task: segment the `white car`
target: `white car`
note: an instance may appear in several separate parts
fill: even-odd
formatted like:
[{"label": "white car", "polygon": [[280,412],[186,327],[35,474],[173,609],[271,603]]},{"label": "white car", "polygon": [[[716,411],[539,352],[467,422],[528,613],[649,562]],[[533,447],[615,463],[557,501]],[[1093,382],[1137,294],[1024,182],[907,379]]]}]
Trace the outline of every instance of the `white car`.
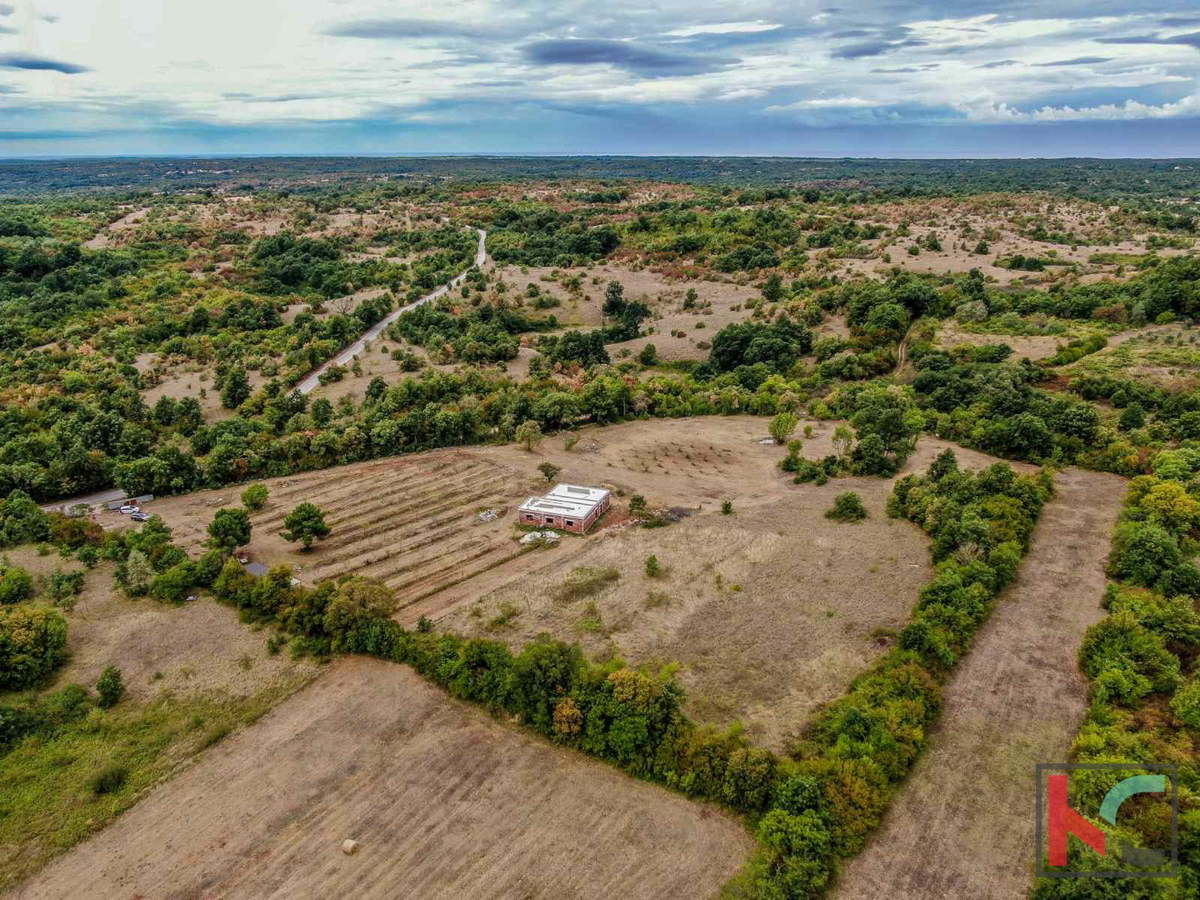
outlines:
[{"label": "white car", "polygon": [[119,512],[124,515],[129,515],[135,513],[140,512],[140,508],[136,505],[132,504],[126,504],[120,507]]}]

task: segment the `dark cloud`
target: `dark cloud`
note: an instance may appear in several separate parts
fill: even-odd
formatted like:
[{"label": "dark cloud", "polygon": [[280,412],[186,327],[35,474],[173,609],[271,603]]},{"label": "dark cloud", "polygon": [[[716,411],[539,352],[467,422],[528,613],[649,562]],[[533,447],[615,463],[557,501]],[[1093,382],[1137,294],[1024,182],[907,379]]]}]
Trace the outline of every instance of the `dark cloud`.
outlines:
[{"label": "dark cloud", "polygon": [[15,8],[13,5],[5,3],[0,3],[0,16],[7,16],[11,15],[15,12]]},{"label": "dark cloud", "polygon": [[60,19],[59,15],[53,14],[45,14],[39,17],[43,21],[52,24],[57,23]]},{"label": "dark cloud", "polygon": [[831,38],[840,39],[866,37],[870,36],[874,33],[866,29],[852,29],[833,33],[828,36]]},{"label": "dark cloud", "polygon": [[911,67],[885,68],[876,68],[870,69],[871,73],[886,74],[911,73],[915,73],[923,71],[923,67],[909,66]]},{"label": "dark cloud", "polygon": [[17,34],[18,32],[16,28],[11,27],[3,25],[0,25],[0,34]]},{"label": "dark cloud", "polygon": [[927,46],[927,41],[913,39],[894,41],[884,40],[868,41],[849,45],[833,50],[830,55],[833,59],[856,59],[877,56],[908,47]]},{"label": "dark cloud", "polygon": [[1200,16],[1178,16],[1161,19],[1159,25],[1166,28],[1187,27],[1194,25],[1200,25]]},{"label": "dark cloud", "polygon": [[982,69],[992,69],[1006,67],[1020,64],[1020,61],[1015,59],[1004,59],[983,64],[975,68]]},{"label": "dark cloud", "polygon": [[17,53],[0,53],[0,68],[31,70],[39,70],[54,71],[66,74],[76,74],[91,71],[88,67],[29,54]]},{"label": "dark cloud", "polygon": [[377,39],[482,38],[496,36],[496,30],[466,25],[445,21],[406,17],[363,19],[344,23],[326,28],[324,33],[332,36]]},{"label": "dark cloud", "polygon": [[1055,67],[1098,64],[1112,61],[1115,58],[1109,57],[1083,56],[1074,58],[1042,63],[1033,64],[1037,67]]},{"label": "dark cloud", "polygon": [[731,61],[671,53],[638,46],[630,42],[609,40],[565,39],[536,41],[524,47],[525,56],[532,62],[545,65],[613,65],[647,77],[696,74],[718,70]]},{"label": "dark cloud", "polygon": [[1095,39],[1098,43],[1111,44],[1142,44],[1183,45],[1200,49],[1200,31],[1185,34],[1166,37],[1155,35],[1134,35],[1122,37],[1104,37]]}]

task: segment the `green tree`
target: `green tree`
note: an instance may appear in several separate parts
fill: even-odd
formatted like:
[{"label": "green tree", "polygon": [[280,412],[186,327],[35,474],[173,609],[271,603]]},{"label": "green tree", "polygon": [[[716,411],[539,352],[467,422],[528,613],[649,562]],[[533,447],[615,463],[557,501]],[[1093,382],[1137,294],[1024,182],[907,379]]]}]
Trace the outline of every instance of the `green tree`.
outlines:
[{"label": "green tree", "polygon": [[315,541],[328,536],[332,529],[326,524],[323,511],[314,504],[305,502],[295,507],[284,519],[285,531],[280,534],[290,542],[300,541],[306,551],[310,549]]},{"label": "green tree", "polygon": [[334,411],[331,402],[326,398],[322,397],[317,399],[312,405],[311,413],[314,424],[319,428],[326,428],[332,420]]},{"label": "green tree", "polygon": [[826,518],[848,522],[859,521],[866,518],[868,514],[858,494],[853,492],[846,492],[836,496],[833,507],[825,513]]},{"label": "green tree", "polygon": [[208,527],[209,540],[208,545],[213,548],[231,551],[238,547],[248,544],[251,538],[251,525],[248,513],[243,509],[231,508],[218,510],[213,520]]},{"label": "green tree", "polygon": [[776,415],[769,424],[769,433],[777,444],[784,445],[797,426],[799,421],[797,416],[788,412],[783,412]]},{"label": "green tree", "polygon": [[144,596],[148,590],[155,573],[153,567],[145,554],[140,550],[132,550],[121,569],[122,581],[127,592],[132,596]]},{"label": "green tree", "polygon": [[124,693],[123,679],[120,670],[110,664],[103,671],[97,683],[96,688],[99,695],[99,706],[104,709],[110,708],[118,702]]},{"label": "green tree", "polygon": [[527,420],[516,428],[515,436],[518,443],[522,445],[527,452],[531,452],[543,441],[544,436],[538,423],[533,420]]},{"label": "green tree", "polygon": [[243,368],[233,368],[226,376],[221,387],[221,401],[223,406],[228,409],[235,409],[241,406],[250,396],[251,390],[248,378]]},{"label": "green tree", "polygon": [[29,599],[33,594],[33,580],[29,572],[22,568],[6,564],[0,564],[0,604],[8,605],[18,603]]},{"label": "green tree", "polygon": [[10,607],[0,607],[0,690],[14,690],[32,687],[44,679],[64,659],[67,639],[67,623],[59,612],[43,605],[22,604]]},{"label": "green tree", "polygon": [[659,360],[657,350],[653,343],[648,343],[639,353],[637,358],[639,363],[645,366],[653,366],[658,364]]},{"label": "green tree", "polygon": [[252,512],[256,512],[262,510],[265,506],[269,497],[269,490],[266,485],[260,484],[254,484],[244,490],[241,495],[241,502],[246,509]]},{"label": "green tree", "polygon": [[551,482],[559,475],[561,471],[559,467],[549,462],[544,462],[537,467],[547,482]]}]

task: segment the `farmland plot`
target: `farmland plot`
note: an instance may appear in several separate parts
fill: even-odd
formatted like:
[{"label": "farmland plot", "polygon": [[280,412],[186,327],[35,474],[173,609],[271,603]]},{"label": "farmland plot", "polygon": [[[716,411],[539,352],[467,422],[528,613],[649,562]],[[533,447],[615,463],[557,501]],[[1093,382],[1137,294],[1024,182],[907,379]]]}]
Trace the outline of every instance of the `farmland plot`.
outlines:
[{"label": "farmland plot", "polygon": [[[340,660],[326,675],[156,791],[104,832],[54,864],[14,894],[12,900],[128,900],[132,897],[268,900],[336,897],[507,900],[517,897],[591,898],[600,884],[606,897],[694,900],[715,896],[721,884],[736,871],[753,844],[750,835],[731,817],[489,720],[482,712],[454,702],[404,666],[360,658]],[[360,841],[360,852],[348,857],[339,849],[347,837]]]},{"label": "farmland plot", "polygon": [[[445,451],[315,472],[266,482],[272,493],[267,507],[251,517],[254,536],[249,550],[268,565],[283,562],[293,565],[299,578],[309,583],[349,575],[366,575],[386,582],[403,606],[493,568],[522,552],[512,539],[510,521],[478,522],[477,513],[484,509],[513,508],[527,495],[531,481],[516,470],[467,452]],[[237,502],[237,490],[196,494],[156,502],[152,508],[169,522],[181,543],[195,553],[204,539],[216,507]],[[280,538],[285,516],[300,502],[312,502],[323,509],[333,533],[307,554]]]}]

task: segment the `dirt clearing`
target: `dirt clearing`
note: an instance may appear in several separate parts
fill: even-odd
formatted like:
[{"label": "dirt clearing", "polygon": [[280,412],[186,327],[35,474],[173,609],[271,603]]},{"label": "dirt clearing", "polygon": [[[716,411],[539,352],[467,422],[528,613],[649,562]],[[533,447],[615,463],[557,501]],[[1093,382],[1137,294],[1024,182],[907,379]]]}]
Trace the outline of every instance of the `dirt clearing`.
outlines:
[{"label": "dirt clearing", "polygon": [[[880,636],[905,624],[919,590],[931,575],[926,536],[908,522],[888,518],[883,510],[892,482],[864,478],[838,480],[825,486],[796,486],[790,496],[725,516],[718,511],[695,516],[667,529],[628,528],[596,542],[582,554],[562,558],[530,577],[520,579],[442,620],[451,631],[497,638],[519,648],[544,631],[581,644],[591,658],[621,657],[632,663],[678,662],[687,697],[686,712],[699,722],[725,724],[740,720],[756,743],[780,750],[795,737],[817,704],[831,700],[888,645]],[[860,524],[835,523],[823,517],[836,493],[858,491],[871,516]],[[560,589],[579,567],[620,576],[585,596],[563,600]],[[646,560],[653,554],[662,570],[656,577],[645,573]]]},{"label": "dirt clearing", "polygon": [[[134,897],[268,900],[351,896],[359,900],[378,898],[591,898],[598,888],[609,898],[712,898],[752,848],[751,836],[731,817],[491,721],[479,711],[452,701],[406,667],[360,658],[341,660],[317,682],[279,706],[254,727],[236,734],[72,854],[54,863],[13,895],[16,900],[129,900]],[[353,857],[340,852],[347,837],[361,842]]]},{"label": "dirt clearing", "polygon": [[1101,606],[1110,536],[1125,493],[1123,478],[1071,468],[1055,477],[1058,493],[1043,510],[1028,556],[946,689],[944,711],[929,746],[864,852],[847,865],[832,896],[839,900],[876,898],[1004,900],[1025,896],[1030,887],[1034,859],[1035,763],[1064,761],[1086,709],[1086,682],[1078,668],[1076,655],[1086,629],[1104,616]]}]

